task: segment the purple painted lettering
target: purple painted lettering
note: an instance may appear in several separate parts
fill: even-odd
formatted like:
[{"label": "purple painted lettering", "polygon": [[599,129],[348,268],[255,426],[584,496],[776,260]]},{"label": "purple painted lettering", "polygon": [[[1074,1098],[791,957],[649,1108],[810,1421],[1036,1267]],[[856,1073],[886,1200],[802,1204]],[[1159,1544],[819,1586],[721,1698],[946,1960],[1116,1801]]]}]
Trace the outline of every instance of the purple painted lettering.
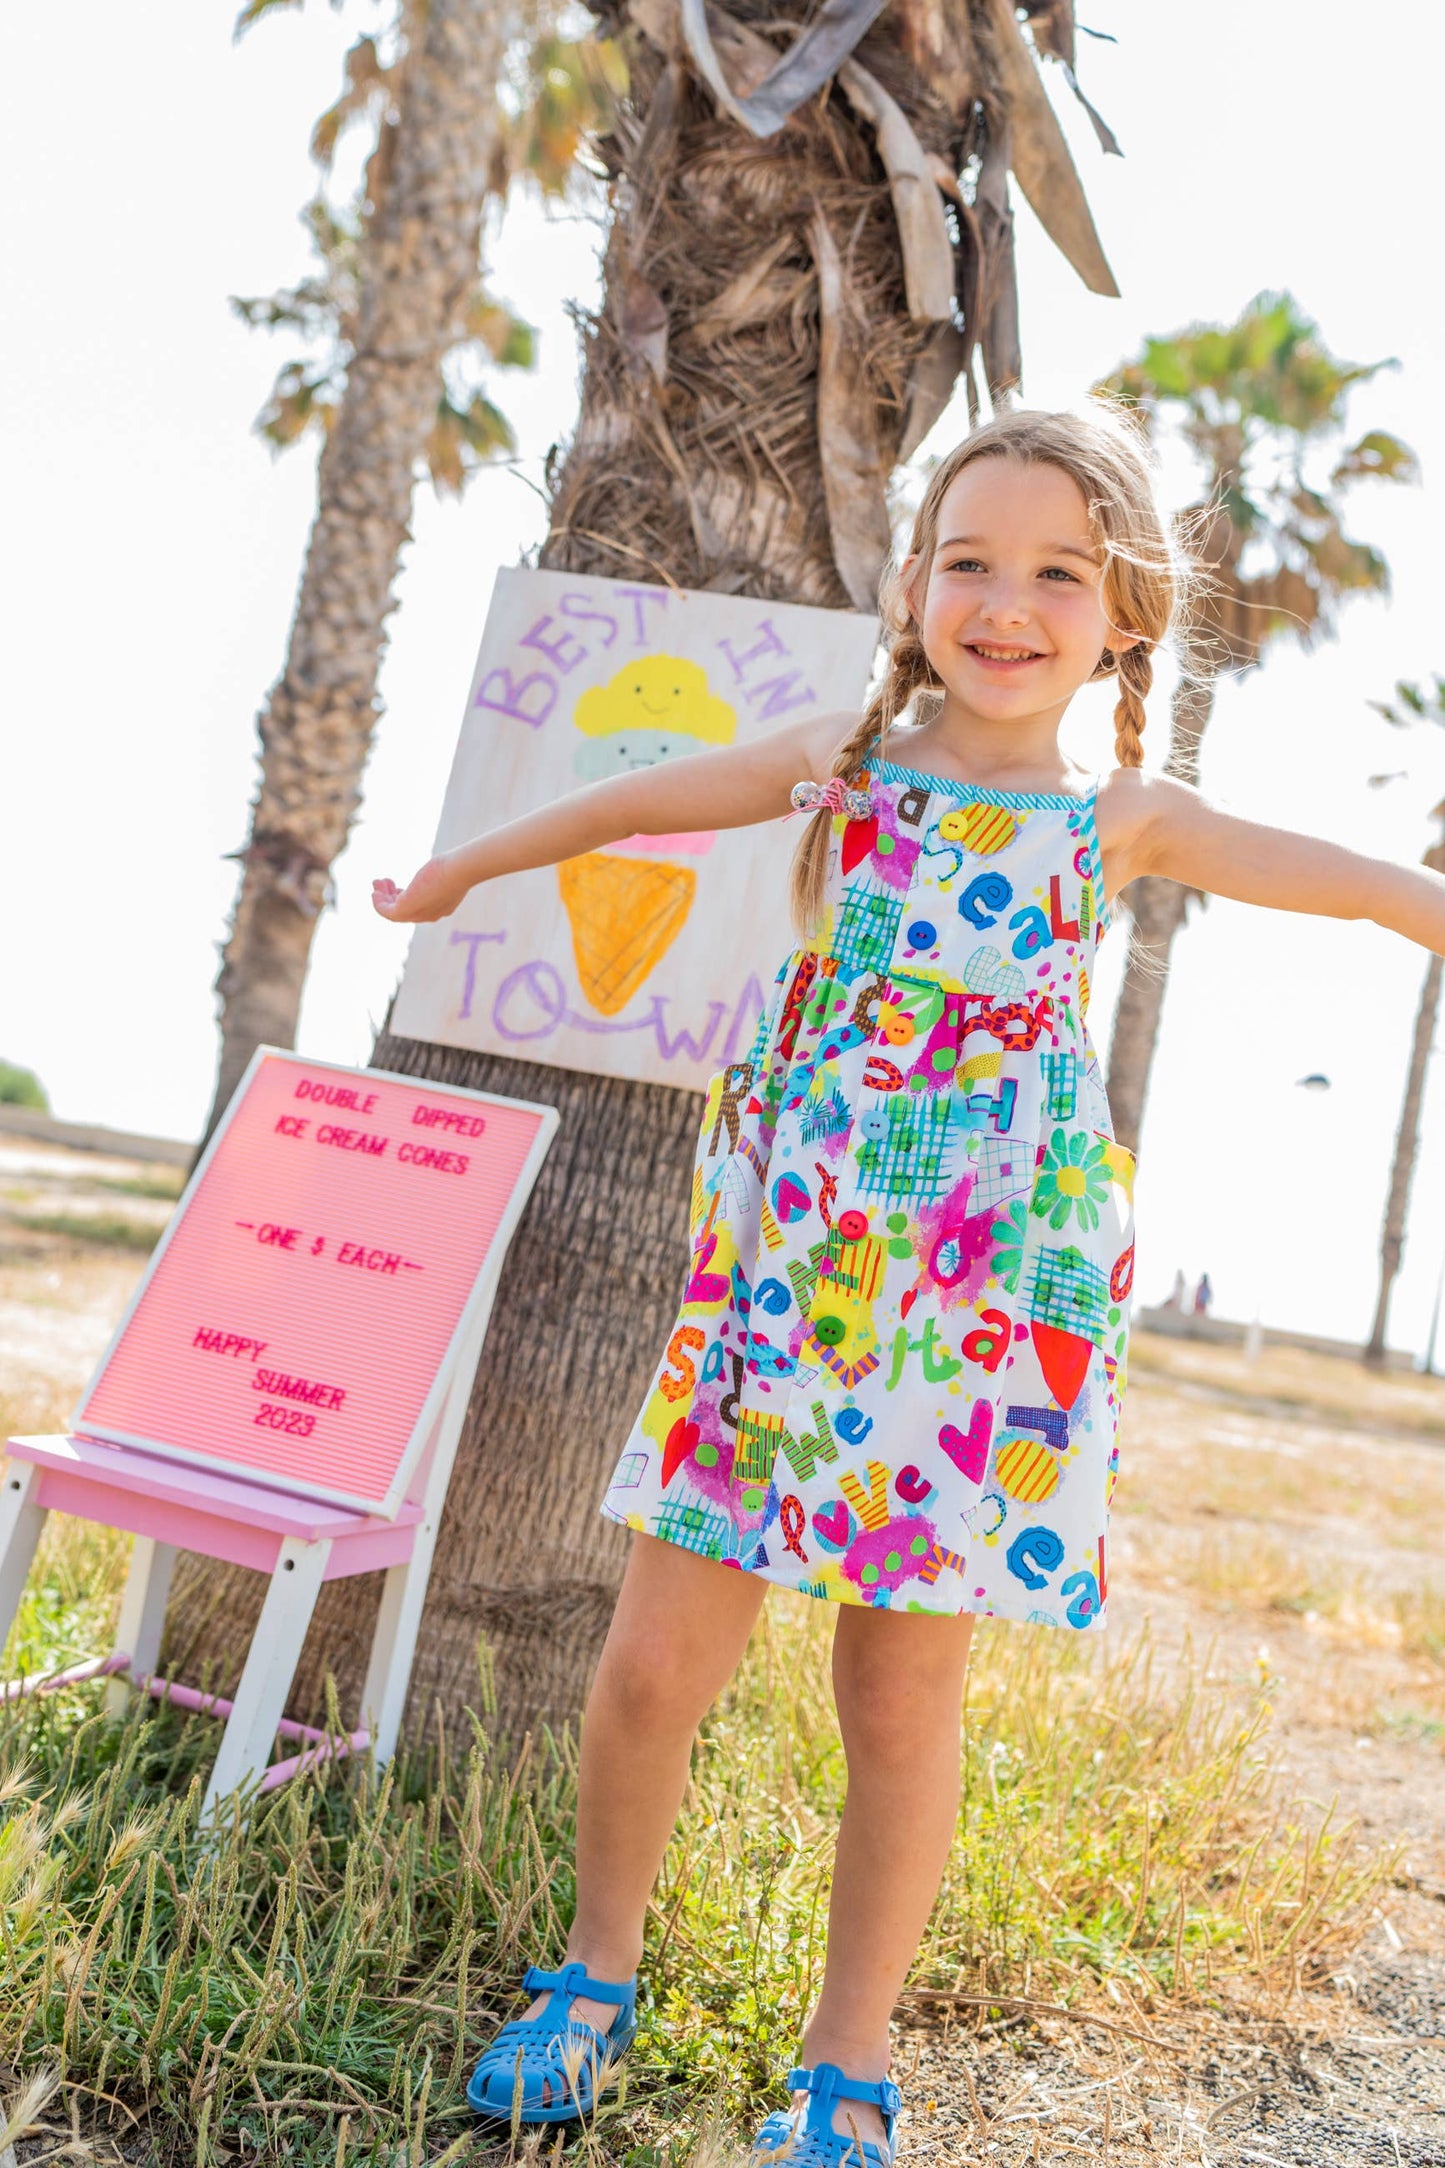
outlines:
[{"label": "purple painted lettering", "polygon": [[[501,983],[492,1006],[492,1024],[503,1039],[518,1043],[547,1038],[560,1029],[570,1029],[601,1037],[650,1031],[662,1061],[689,1060],[699,1062],[712,1057],[715,1042],[728,1011],[726,1001],[709,1002],[704,1020],[696,1031],[671,1021],[667,996],[653,996],[643,1014],[629,1020],[605,1020],[570,1009],[562,976],[547,962],[537,959],[515,968]],[[723,1052],[724,1062],[736,1058],[736,1047],[750,1037],[762,996],[756,978],[748,979],[727,1028]],[[530,1001],[541,1021],[523,1021]]]},{"label": "purple painted lettering", "polygon": [[606,627],[607,631],[601,643],[604,649],[610,649],[615,642],[618,632],[618,623],[616,617],[607,612],[587,607],[591,598],[585,592],[577,593],[569,592],[561,597],[559,607],[563,615],[576,621],[595,622]]},{"label": "purple painted lettering", "polygon": [[666,609],[669,599],[669,590],[644,587],[623,587],[618,590],[619,595],[632,601],[635,621],[635,640],[638,645],[648,644],[649,636],[645,615],[645,605],[650,603]]},{"label": "purple painted lettering", "polygon": [[549,641],[545,636],[555,620],[548,614],[539,619],[522,638],[519,644],[525,648],[530,648],[544,655],[564,674],[568,674],[586,659],[587,650],[585,644],[574,634],[558,629]]},{"label": "purple painted lettering", "polygon": [[735,653],[731,640],[724,638],[716,644],[726,656],[732,668],[735,681],[741,683],[749,666],[755,661],[770,655],[786,655],[789,651],[769,619],[763,619],[758,627],[758,639],[740,656]]},{"label": "purple painted lettering", "polygon": [[[744,698],[754,706],[762,719],[768,720],[799,707],[816,708],[818,698],[810,684],[800,684],[800,672],[794,670],[746,688]],[[760,700],[766,703],[756,708]]]},{"label": "purple painted lettering", "polygon": [[450,935],[450,945],[467,944],[467,955],[464,973],[462,997],[458,1012],[459,1021],[470,1018],[475,989],[478,946],[485,942],[504,943],[507,937],[506,932],[486,933],[471,933],[454,929]]},{"label": "purple painted lettering", "polygon": [[527,723],[530,727],[539,728],[550,716],[559,695],[559,687],[551,676],[543,672],[533,672],[515,682],[509,670],[499,667],[488,673],[478,688],[473,704]]},{"label": "purple painted lettering", "polygon": [[[569,1021],[564,983],[555,968],[540,959],[518,967],[503,980],[493,1003],[492,1023],[502,1037],[514,1043],[548,1036],[562,1024]],[[515,1028],[505,1019],[517,995],[529,996],[544,1013],[544,1022],[527,1028]]]}]

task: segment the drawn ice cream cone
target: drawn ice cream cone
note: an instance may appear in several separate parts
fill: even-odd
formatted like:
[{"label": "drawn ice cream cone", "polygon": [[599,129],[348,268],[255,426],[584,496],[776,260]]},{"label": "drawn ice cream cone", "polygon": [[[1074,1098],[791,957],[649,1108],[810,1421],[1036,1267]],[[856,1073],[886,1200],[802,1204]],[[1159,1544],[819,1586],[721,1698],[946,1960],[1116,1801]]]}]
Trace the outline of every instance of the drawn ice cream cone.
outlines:
[{"label": "drawn ice cream cone", "polygon": [[[632,835],[608,852],[586,854],[558,866],[559,885],[572,930],[574,954],[583,995],[602,1015],[621,1011],[678,937],[696,898],[697,874],[692,866],[668,861],[706,856],[716,839],[712,831],[697,830],[663,835]],[[573,759],[577,773],[592,781],[733,741],[737,728],[734,708],[711,692],[703,669],[684,658],[664,654],[634,658],[606,683],[581,693],[572,718],[584,738]]]},{"label": "drawn ice cream cone", "polygon": [[608,1017],[622,1010],[677,937],[692,907],[698,878],[693,868],[652,859],[593,852],[563,862],[557,867],[561,894],[571,924],[574,955],[582,991],[589,1004]]}]

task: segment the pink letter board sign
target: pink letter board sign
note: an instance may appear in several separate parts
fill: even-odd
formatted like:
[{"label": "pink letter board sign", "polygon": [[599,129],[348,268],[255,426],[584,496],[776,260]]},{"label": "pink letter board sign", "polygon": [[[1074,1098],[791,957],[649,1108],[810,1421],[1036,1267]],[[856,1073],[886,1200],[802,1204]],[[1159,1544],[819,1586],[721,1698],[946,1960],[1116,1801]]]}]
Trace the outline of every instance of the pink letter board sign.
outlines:
[{"label": "pink letter board sign", "polygon": [[554,1108],[259,1050],[188,1187],[72,1425],[76,1431],[247,1477],[297,1494],[395,1516],[448,1384],[447,1364],[493,1291],[506,1247],[558,1121]]}]

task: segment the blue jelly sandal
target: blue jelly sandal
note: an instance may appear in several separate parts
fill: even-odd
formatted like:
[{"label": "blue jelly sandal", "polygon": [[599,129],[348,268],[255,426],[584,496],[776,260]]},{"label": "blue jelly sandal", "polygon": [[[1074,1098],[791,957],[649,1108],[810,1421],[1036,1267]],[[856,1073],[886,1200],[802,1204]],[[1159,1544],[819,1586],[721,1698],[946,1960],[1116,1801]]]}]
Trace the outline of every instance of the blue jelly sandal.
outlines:
[{"label": "blue jelly sandal", "polygon": [[[754,2142],[754,2168],[765,2168],[768,2161],[776,2161],[779,2168],[892,2168],[896,2152],[896,2125],[902,2102],[898,2087],[888,2078],[875,2082],[851,2079],[836,2065],[824,2062],[813,2069],[793,2069],[787,2078],[790,2092],[807,2092],[810,2096],[800,2121],[792,2109],[780,2110],[767,2119]],[[884,2146],[832,2128],[835,2104],[850,2099],[877,2105],[885,2120]]]},{"label": "blue jelly sandal", "polygon": [[[480,2116],[509,2123],[516,2113],[522,2125],[554,2124],[577,2120],[593,2112],[604,2061],[615,2062],[635,2038],[637,1980],[617,1984],[592,1978],[582,1962],[573,1962],[556,1972],[529,1967],[522,1986],[532,1995],[550,1990],[549,2001],[537,2018],[508,2022],[485,2050],[467,2087],[467,2101]],[[618,2014],[606,2033],[570,2013],[573,2000],[579,1996],[618,2005]]]}]

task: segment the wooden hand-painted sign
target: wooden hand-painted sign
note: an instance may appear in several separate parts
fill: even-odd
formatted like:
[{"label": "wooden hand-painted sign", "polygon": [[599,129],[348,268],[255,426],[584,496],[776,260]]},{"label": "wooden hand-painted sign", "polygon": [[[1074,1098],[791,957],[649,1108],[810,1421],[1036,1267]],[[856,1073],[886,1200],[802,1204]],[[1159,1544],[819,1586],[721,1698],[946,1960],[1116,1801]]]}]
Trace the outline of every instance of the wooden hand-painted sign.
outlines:
[{"label": "wooden hand-painted sign", "polygon": [[[415,931],[390,1027],[396,1034],[587,1070],[695,1087],[746,1050],[764,984],[788,938],[786,881],[792,834],[775,826],[715,833],[702,806],[687,833],[639,837],[473,891],[452,919]],[[861,706],[876,642],[876,621],[856,614],[527,570],[499,574],[441,817],[439,850],[548,802],[587,781],[717,746],[744,743],[811,715]]]},{"label": "wooden hand-painted sign", "polygon": [[318,1499],[394,1517],[432,1437],[458,1349],[474,1346],[509,1239],[558,1120],[552,1108],[261,1050],[241,1082],[74,1419],[73,1430]]}]

